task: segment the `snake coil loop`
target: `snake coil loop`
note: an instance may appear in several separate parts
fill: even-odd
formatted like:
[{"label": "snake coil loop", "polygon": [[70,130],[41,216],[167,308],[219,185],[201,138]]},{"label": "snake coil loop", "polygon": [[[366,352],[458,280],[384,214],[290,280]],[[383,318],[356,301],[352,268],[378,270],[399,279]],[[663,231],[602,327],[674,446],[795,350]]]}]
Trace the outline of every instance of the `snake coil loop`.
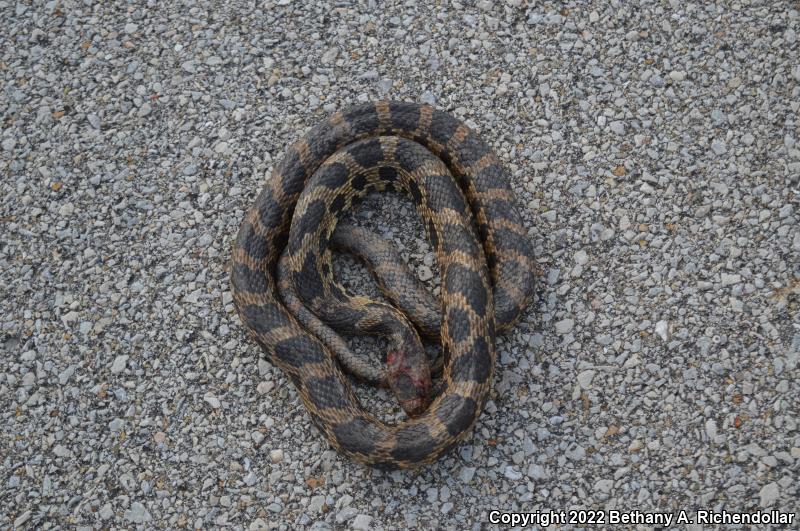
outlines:
[{"label": "snake coil loop", "polygon": [[[282,370],[294,384],[312,420],[334,448],[360,462],[384,468],[409,468],[432,462],[470,433],[489,395],[495,362],[495,332],[511,328],[531,299],[534,286],[534,265],[532,248],[518,214],[506,171],[488,146],[464,123],[432,106],[380,100],[333,114],[292,145],[247,213],[233,246],[230,277],[235,306],[248,332],[262,348],[268,359]],[[443,390],[421,415],[393,426],[385,424],[363,409],[338,364],[320,340],[303,328],[283,304],[276,286],[276,265],[287,244],[292,216],[306,227],[292,232],[304,237],[318,237],[309,203],[298,203],[301,193],[312,176],[327,183],[331,190],[347,190],[359,195],[394,179],[408,190],[426,222],[426,231],[439,258],[442,280],[441,340],[445,358]],[[430,172],[431,166],[424,162],[433,153],[450,172]],[[314,207],[335,210],[334,193]],[[306,275],[301,267],[293,272],[301,283]],[[346,155],[333,155],[357,143]],[[378,167],[395,169],[395,173],[378,171]]]}]

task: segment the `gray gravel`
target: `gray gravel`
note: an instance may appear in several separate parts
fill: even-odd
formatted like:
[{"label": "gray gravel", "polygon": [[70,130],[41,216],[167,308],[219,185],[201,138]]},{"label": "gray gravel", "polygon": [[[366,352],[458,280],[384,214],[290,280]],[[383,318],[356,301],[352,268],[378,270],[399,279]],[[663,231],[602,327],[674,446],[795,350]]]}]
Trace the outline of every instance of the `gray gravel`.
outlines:
[{"label": "gray gravel", "polygon": [[[491,510],[639,509],[668,511],[693,508],[798,511],[800,458],[798,359],[800,355],[800,187],[798,15],[797,2],[566,2],[437,2],[435,7],[290,1],[240,2],[35,2],[36,6],[0,0],[1,149],[0,154],[0,417],[0,527],[125,527],[341,528],[478,527]],[[379,97],[431,102],[473,124],[508,164],[542,272],[537,299],[518,327],[500,342],[494,395],[470,439],[433,466],[412,473],[371,471],[337,456],[311,426],[295,392],[246,337],[232,307],[226,270],[231,240],[261,183],[290,142],[332,110]],[[370,200],[354,217],[392,238],[433,290],[439,273],[405,197]],[[368,406],[390,420],[403,417],[386,392],[358,389]],[[355,284],[365,274],[352,259],[341,258],[342,275]]]}]

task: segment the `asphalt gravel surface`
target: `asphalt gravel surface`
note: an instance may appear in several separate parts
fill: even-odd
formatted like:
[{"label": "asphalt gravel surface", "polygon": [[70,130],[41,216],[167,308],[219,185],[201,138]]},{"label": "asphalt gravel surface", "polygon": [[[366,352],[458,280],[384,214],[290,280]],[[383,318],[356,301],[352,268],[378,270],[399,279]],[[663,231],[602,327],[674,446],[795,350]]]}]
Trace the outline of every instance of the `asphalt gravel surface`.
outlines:
[{"label": "asphalt gravel surface", "polygon": [[[798,358],[800,354],[800,76],[798,3],[785,1],[437,2],[104,2],[0,0],[0,235],[0,527],[24,528],[445,529],[476,529],[488,525],[493,511],[696,511],[799,511],[800,469]],[[290,142],[335,110],[378,98],[429,102],[475,127],[508,168],[541,273],[536,298],[515,330],[500,339],[493,394],[471,437],[435,464],[413,472],[378,472],[338,456],[312,426],[294,389],[247,337],[233,307],[226,270],[233,238],[249,205]],[[414,271],[436,292],[439,272],[408,198],[391,195],[368,200],[352,217],[393,241]],[[374,293],[374,282],[351,257],[336,257],[340,274],[354,291]],[[387,392],[358,387],[365,406],[386,419],[404,417]],[[353,340],[354,347],[379,356],[381,342]]]}]

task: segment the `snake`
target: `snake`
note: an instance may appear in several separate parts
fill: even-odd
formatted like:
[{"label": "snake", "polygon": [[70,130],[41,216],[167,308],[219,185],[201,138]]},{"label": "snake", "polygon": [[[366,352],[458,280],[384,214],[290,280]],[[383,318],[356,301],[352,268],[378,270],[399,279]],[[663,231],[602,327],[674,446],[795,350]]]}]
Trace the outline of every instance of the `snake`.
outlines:
[{"label": "snake", "polygon": [[[320,339],[349,374],[371,385],[390,388],[404,411],[411,416],[418,416],[427,406],[434,390],[431,374],[437,369],[436,360],[429,360],[416,330],[405,317],[415,315],[416,308],[399,308],[350,293],[335,282],[329,249],[346,250],[365,261],[371,272],[386,289],[371,260],[387,249],[376,235],[362,227],[346,224],[338,225],[337,209],[317,209],[312,221],[320,234],[298,239],[301,223],[293,223],[287,247],[282,256],[277,269],[278,290],[285,305],[304,328]],[[374,166],[371,170],[359,168],[373,181],[355,194],[353,189],[348,187],[331,188],[325,185],[326,172],[330,166],[351,155],[361,146],[357,143],[332,156],[312,178],[301,195],[296,211],[308,212],[308,201],[321,201],[325,204],[336,204],[340,201],[346,207],[373,189],[383,189],[396,183],[383,181]],[[371,358],[353,352],[338,333],[352,335],[371,335],[385,338],[389,345],[385,368]],[[404,291],[423,296],[410,273],[396,254],[380,255],[379,268],[398,269]]]},{"label": "snake", "polygon": [[[270,362],[281,370],[294,386],[313,424],[334,449],[357,462],[383,469],[413,468],[434,462],[470,434],[490,395],[496,357],[495,336],[512,328],[534,296],[535,266],[531,241],[518,213],[508,172],[489,146],[464,122],[427,104],[383,100],[360,104],[332,114],[290,145],[246,214],[233,244],[229,273],[234,304],[242,324]],[[287,273],[304,297],[314,299],[325,264],[322,240],[330,237],[335,223],[321,223],[322,216],[339,211],[368,192],[387,188],[405,188],[423,218],[426,234],[438,257],[441,279],[440,308],[433,308],[444,360],[441,391],[419,414],[395,423],[384,422],[365,409],[354,394],[350,381],[329,347],[303,325],[284,303],[277,286],[278,265],[288,246],[299,250]],[[300,201],[307,184],[313,181],[329,191]]]}]

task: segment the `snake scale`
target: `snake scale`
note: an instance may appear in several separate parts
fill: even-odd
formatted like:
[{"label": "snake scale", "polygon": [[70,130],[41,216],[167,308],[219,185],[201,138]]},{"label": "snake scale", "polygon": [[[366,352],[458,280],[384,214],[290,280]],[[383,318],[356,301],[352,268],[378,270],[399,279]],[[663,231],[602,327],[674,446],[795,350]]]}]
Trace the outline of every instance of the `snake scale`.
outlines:
[{"label": "snake scale", "polygon": [[[272,363],[281,369],[295,386],[312,421],[336,450],[362,463],[386,469],[415,467],[435,460],[470,433],[489,396],[495,361],[495,333],[512,327],[533,295],[534,265],[531,245],[516,209],[507,173],[489,147],[465,124],[449,114],[424,104],[376,101],[335,113],[292,144],[246,215],[233,245],[230,275],[234,303],[244,325]],[[321,236],[315,222],[321,211],[341,210],[337,194],[298,205],[299,197],[313,175],[332,190],[345,189],[354,197],[393,183],[409,191],[420,213],[426,213],[426,233],[437,253],[441,272],[441,340],[444,359],[443,389],[422,414],[390,426],[367,412],[355,397],[347,378],[323,343],[301,326],[283,304],[276,287],[276,266],[290,238],[290,226],[296,227],[292,236],[299,243]],[[319,252],[306,254],[301,266],[291,272],[299,291],[314,281],[308,271],[319,267]],[[436,156],[450,173],[431,172],[421,149]],[[441,185],[446,178],[455,181],[460,190]]]}]

